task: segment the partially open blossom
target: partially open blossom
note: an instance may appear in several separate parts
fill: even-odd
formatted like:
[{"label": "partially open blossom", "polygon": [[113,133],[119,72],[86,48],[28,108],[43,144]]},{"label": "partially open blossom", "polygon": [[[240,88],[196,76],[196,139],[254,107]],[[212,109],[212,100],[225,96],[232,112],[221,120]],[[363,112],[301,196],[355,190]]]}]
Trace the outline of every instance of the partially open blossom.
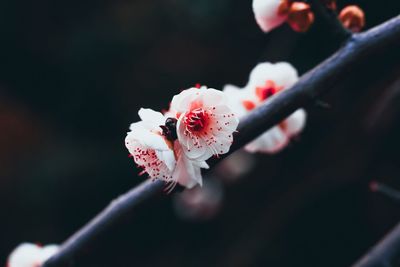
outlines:
[{"label": "partially open blossom", "polygon": [[[291,87],[298,79],[297,71],[288,63],[283,62],[272,64],[267,62],[259,64],[254,68],[250,74],[248,83],[243,89],[230,85],[225,86],[224,91],[229,97],[230,105],[237,116],[242,117],[261,104],[270,100],[276,94]],[[306,114],[303,109],[299,109],[292,114],[280,123],[267,131],[246,146],[245,149],[250,152],[255,152],[274,153],[279,151],[289,143],[291,137],[295,136],[304,128],[306,119]]]},{"label": "partially open blossom", "polygon": [[341,11],[339,15],[339,19],[342,23],[344,27],[352,31],[353,32],[359,32],[365,25],[365,16],[363,10],[359,7],[355,5],[351,5],[346,7]]},{"label": "partially open blossom", "polygon": [[60,247],[56,245],[48,245],[43,247],[35,244],[28,243],[24,243],[19,245],[16,249],[13,250],[8,259],[7,267],[39,267],[48,259],[56,253]]},{"label": "partially open blossom", "polygon": [[131,124],[130,129],[125,139],[125,143],[136,164],[143,169],[143,172],[148,174],[151,179],[160,179],[173,185],[177,183],[189,188],[202,183],[200,168],[208,168],[208,165],[203,161],[190,161],[181,150],[180,143],[167,137],[163,128],[169,120],[160,113],[149,109],[140,109],[139,114],[141,121]]},{"label": "partially open blossom", "polygon": [[228,101],[227,97],[223,92],[213,89],[208,89],[204,86],[200,88],[191,88],[183,91],[179,94],[173,97],[168,114],[172,114],[177,120],[177,128],[176,128],[178,140],[184,153],[190,160],[199,161],[203,161],[209,159],[212,155],[217,156],[228,152],[233,141],[233,132],[235,132],[238,125],[238,119],[228,105]]},{"label": "partially open blossom", "polygon": [[286,21],[287,15],[287,11],[290,4],[288,0],[253,0],[252,6],[255,17],[257,23],[264,32],[268,32],[277,27]]}]

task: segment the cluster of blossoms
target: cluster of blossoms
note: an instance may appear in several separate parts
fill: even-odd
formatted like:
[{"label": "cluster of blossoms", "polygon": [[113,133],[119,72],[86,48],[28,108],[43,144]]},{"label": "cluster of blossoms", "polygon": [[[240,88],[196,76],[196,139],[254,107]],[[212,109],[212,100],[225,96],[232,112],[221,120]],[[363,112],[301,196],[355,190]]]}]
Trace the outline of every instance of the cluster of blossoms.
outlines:
[{"label": "cluster of blossoms", "polygon": [[56,253],[59,249],[59,245],[52,245],[42,246],[35,244],[28,243],[24,243],[15,248],[12,252],[8,258],[7,267],[39,267],[48,259]]},{"label": "cluster of blossoms", "polygon": [[[226,85],[223,90],[226,94],[230,96],[230,103],[239,119],[243,117],[253,109],[265,102],[271,101],[273,96],[291,87],[298,79],[298,75],[296,69],[292,67],[289,63],[283,62],[274,64],[266,62],[258,64],[251,72],[247,85],[243,89],[232,85]],[[271,128],[249,144],[245,146],[245,149],[250,152],[276,153],[286,146],[292,137],[296,135],[304,128],[306,119],[306,113],[303,109],[299,109],[277,125]]]},{"label": "cluster of blossoms", "polygon": [[[132,124],[125,140],[126,146],[136,164],[152,179],[160,179],[168,183],[170,191],[177,183],[187,188],[191,188],[198,184],[202,185],[201,168],[208,168],[206,161],[211,157],[227,153],[233,141],[233,135],[241,118],[257,106],[270,100],[272,96],[292,86],[298,79],[297,71],[288,63],[263,63],[256,66],[251,73],[248,84],[242,89],[229,85],[225,86],[224,90],[220,91],[203,86],[190,88],[173,97],[168,111],[163,114],[149,109],[140,109],[139,114],[141,121]],[[278,125],[267,131],[254,141],[246,146],[246,151],[255,152],[273,153],[282,149],[289,141],[291,137],[299,133],[305,125],[305,110],[299,109]]]},{"label": "cluster of blossoms", "polygon": [[139,114],[141,121],[132,124],[125,140],[125,144],[136,163],[153,179],[160,179],[169,183],[172,189],[177,183],[190,189],[197,184],[202,184],[201,168],[208,168],[206,160],[213,156],[227,153],[233,141],[233,135],[238,125],[238,120],[229,106],[227,97],[223,92],[203,86],[199,88],[190,88],[173,97],[169,110],[164,114],[148,109],[140,109]]}]

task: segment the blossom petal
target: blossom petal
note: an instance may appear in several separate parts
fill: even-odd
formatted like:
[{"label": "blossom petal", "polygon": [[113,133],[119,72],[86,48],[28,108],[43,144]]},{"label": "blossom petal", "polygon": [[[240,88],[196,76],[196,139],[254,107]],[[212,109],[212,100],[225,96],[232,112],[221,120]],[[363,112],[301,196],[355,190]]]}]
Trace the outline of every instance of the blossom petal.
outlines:
[{"label": "blossom petal", "polygon": [[155,126],[163,125],[164,124],[166,119],[165,118],[162,114],[162,113],[154,111],[155,110],[149,109],[141,108],[138,113],[141,120],[151,122],[155,124]]},{"label": "blossom petal", "polygon": [[290,87],[297,82],[298,78],[298,74],[296,69],[290,64],[286,62],[279,62],[274,64],[267,62],[257,64],[250,73],[248,85],[246,87],[254,90],[258,86],[263,86],[268,80],[272,81],[277,85],[283,87],[285,89]]},{"label": "blossom petal", "polygon": [[166,140],[162,135],[161,132],[156,132],[156,130],[152,131],[149,130],[145,127],[143,122],[139,122],[132,126],[131,124],[131,131],[127,133],[127,135],[125,141],[126,144],[135,140],[146,146],[153,148],[151,149],[160,150],[170,150],[170,148]]},{"label": "blossom petal", "polygon": [[301,132],[305,126],[306,118],[306,113],[304,109],[298,109],[298,110],[291,114],[285,121],[285,131],[286,133],[289,137],[294,136]]},{"label": "blossom petal", "polygon": [[182,148],[179,144],[179,142],[175,142],[176,152],[178,156],[177,164],[175,170],[173,174],[173,180],[177,182],[181,185],[186,187],[190,189],[191,188],[198,184],[202,185],[202,178],[200,168],[202,166],[208,165],[204,162],[205,163],[201,163],[196,161],[189,160],[186,156]]},{"label": "blossom petal", "polygon": [[281,3],[281,0],[253,0],[252,6],[255,17],[257,23],[264,32],[268,32],[280,25],[286,20],[286,16],[279,15],[279,7]]},{"label": "blossom petal", "polygon": [[211,106],[209,107],[220,105],[225,105],[227,102],[227,96],[221,91],[214,89],[210,88],[208,89],[203,91],[202,94],[203,105],[206,106]]},{"label": "blossom petal", "polygon": [[41,265],[45,261],[52,256],[59,250],[59,246],[55,245],[51,245],[43,247],[37,246],[39,245],[28,243],[23,243],[16,248],[10,255],[8,259],[8,267],[33,267]]},{"label": "blossom petal", "polygon": [[247,145],[245,147],[246,151],[254,153],[256,152],[269,153],[275,153],[279,151],[285,147],[288,142],[288,138],[285,134],[279,127],[275,126]]}]

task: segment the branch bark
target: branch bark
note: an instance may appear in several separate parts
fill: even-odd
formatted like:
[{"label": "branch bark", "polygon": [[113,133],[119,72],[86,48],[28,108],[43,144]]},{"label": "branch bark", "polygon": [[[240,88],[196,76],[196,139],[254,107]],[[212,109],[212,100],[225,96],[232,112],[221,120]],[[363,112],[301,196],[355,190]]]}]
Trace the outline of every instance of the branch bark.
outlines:
[{"label": "branch bark", "polygon": [[[231,148],[229,154],[245,145],[269,128],[278,123],[297,109],[316,101],[320,95],[329,91],[341,80],[348,78],[351,71],[358,67],[372,56],[383,53],[388,56],[397,56],[397,49],[400,44],[400,15],[362,34],[352,35],[341,49],[322,63],[301,77],[291,90],[286,90],[275,96],[273,100],[257,108],[241,121],[238,128],[238,133],[235,137],[235,141]],[[101,236],[134,210],[135,207],[144,201],[162,192],[164,184],[160,181],[146,181],[115,200],[104,210],[91,221],[62,244],[60,251],[43,264],[43,267],[53,267],[70,266],[82,251],[95,242]],[[219,158],[210,160],[210,165],[214,165],[228,155],[228,153]]]},{"label": "branch bark", "polygon": [[329,31],[336,37],[341,41],[348,39],[352,34],[350,31],[343,27],[342,23],[338,20],[338,15],[336,11],[328,9],[325,5],[324,5],[322,0],[311,0],[309,1],[312,6],[313,10],[315,13],[317,18],[324,26]]},{"label": "branch bark", "polygon": [[399,262],[400,238],[400,223],[395,226],[393,230],[386,235],[383,239],[355,264],[354,263],[353,267],[391,267],[398,266]]}]

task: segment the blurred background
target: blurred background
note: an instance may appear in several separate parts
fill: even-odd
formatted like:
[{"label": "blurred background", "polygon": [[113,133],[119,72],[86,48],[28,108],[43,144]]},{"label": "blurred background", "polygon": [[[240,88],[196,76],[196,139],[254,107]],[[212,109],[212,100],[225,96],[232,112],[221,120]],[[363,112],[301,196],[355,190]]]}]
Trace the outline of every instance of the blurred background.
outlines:
[{"label": "blurred background", "polygon": [[[173,95],[197,83],[220,89],[227,83],[243,86],[256,63],[264,61],[289,61],[302,73],[312,68],[341,46],[317,22],[307,34],[297,34],[285,25],[266,35],[257,28],[251,9],[251,1],[235,0],[168,0],[60,1],[2,0],[0,4],[0,209],[0,265],[4,265],[8,254],[21,242],[60,243],[87,222],[113,199],[145,179],[129,157],[123,142],[130,123],[138,120],[137,112],[140,107],[150,107],[157,110],[166,109]],[[348,266],[356,260],[400,219],[399,204],[369,191],[368,185],[371,180],[378,180],[400,189],[400,141],[400,85],[393,84],[399,76],[399,68],[381,68],[400,58],[369,60],[366,65],[379,67],[370,72],[355,69],[351,79],[338,83],[333,91],[322,99],[330,107],[312,106],[307,108],[309,115],[305,131],[282,152],[276,155],[249,155],[241,152],[216,168],[203,193],[163,195],[146,203],[93,247],[83,253],[74,266],[94,267],[114,266]],[[348,3],[361,5],[366,14],[368,29],[400,13],[400,1],[368,1],[338,1],[340,9]]]}]

